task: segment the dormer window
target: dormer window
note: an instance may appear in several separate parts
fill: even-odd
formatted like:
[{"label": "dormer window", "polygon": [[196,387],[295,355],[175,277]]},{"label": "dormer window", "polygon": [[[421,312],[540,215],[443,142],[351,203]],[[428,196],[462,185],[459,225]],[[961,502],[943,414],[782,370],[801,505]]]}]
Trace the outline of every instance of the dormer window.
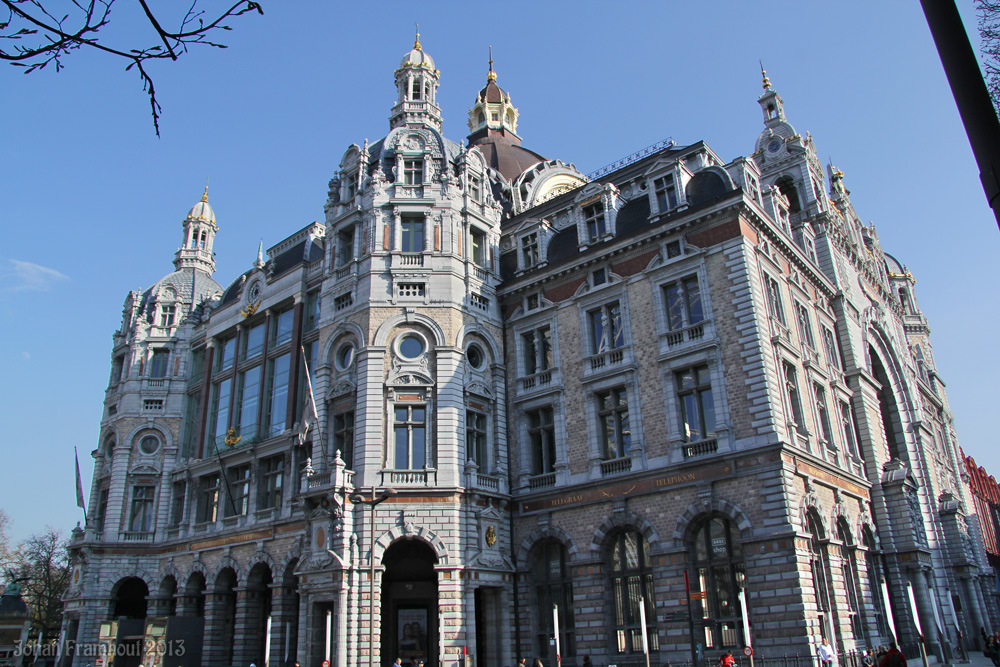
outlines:
[{"label": "dormer window", "polygon": [[523,265],[524,270],[530,268],[537,264],[539,260],[539,248],[538,233],[534,232],[521,237],[521,246]]},{"label": "dormer window", "polygon": [[675,182],[673,174],[669,174],[665,176],[654,180],[654,189],[659,211],[662,213],[677,206],[677,195]]},{"label": "dormer window", "polygon": [[589,241],[593,242],[603,237],[606,233],[605,214],[602,201],[583,207],[583,214],[585,219],[588,237]]},{"label": "dormer window", "polygon": [[160,326],[166,328],[172,327],[174,325],[176,310],[176,308],[173,304],[168,306],[162,306],[160,312]]},{"label": "dormer window", "polygon": [[407,185],[421,185],[423,182],[423,159],[409,159],[404,161],[404,183]]},{"label": "dormer window", "polygon": [[480,178],[476,176],[470,176],[469,181],[469,188],[470,198],[474,201],[479,202],[481,199],[482,182]]}]

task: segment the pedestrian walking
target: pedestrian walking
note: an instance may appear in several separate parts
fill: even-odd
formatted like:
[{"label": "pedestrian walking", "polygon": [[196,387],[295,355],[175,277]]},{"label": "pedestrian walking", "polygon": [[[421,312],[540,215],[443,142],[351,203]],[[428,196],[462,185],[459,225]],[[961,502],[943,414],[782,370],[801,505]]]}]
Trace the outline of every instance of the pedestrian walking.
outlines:
[{"label": "pedestrian walking", "polygon": [[832,648],[825,637],[822,637],[817,650],[821,667],[829,667],[832,665],[834,657],[834,653]]}]

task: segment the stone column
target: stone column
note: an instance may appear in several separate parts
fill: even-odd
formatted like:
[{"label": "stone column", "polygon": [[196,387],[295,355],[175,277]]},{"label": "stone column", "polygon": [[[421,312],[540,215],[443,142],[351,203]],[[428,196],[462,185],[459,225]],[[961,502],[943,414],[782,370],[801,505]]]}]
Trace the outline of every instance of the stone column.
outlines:
[{"label": "stone column", "polygon": [[922,569],[914,572],[913,577],[914,595],[922,629],[924,634],[926,649],[928,654],[932,653],[938,658],[939,662],[943,662],[943,655],[933,610],[931,605],[936,604],[931,595],[928,583],[928,573]]},{"label": "stone column", "polygon": [[204,667],[230,667],[232,653],[231,630],[233,619],[228,618],[230,592],[206,592],[204,638],[202,661]]},{"label": "stone column", "polygon": [[260,626],[262,608],[261,589],[243,586],[234,589],[237,597],[233,654],[233,665],[245,665],[263,661],[263,638]]},{"label": "stone column", "polygon": [[981,646],[982,640],[980,629],[986,627],[981,611],[979,598],[976,594],[976,591],[971,578],[967,577],[962,577],[960,581],[963,588],[965,603],[973,622],[973,627],[965,630],[966,638],[974,643],[978,650],[984,650],[986,646]]},{"label": "stone column", "polygon": [[285,662],[294,656],[296,647],[291,643],[291,625],[297,622],[297,609],[294,598],[294,589],[284,587],[281,583],[270,585],[272,600],[270,647],[270,663],[284,666]]}]

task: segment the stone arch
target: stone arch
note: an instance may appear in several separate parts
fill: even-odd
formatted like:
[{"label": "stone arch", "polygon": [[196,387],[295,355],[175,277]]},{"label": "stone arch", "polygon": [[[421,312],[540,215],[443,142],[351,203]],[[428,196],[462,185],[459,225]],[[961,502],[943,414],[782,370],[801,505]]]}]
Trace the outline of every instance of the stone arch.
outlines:
[{"label": "stone arch", "polygon": [[356,323],[340,321],[326,339],[322,349],[322,353],[318,356],[319,364],[318,362],[319,369],[326,369],[334,366],[333,357],[339,344],[345,336],[354,336],[359,348],[358,353],[365,345],[365,338],[363,330]]},{"label": "stone arch", "polygon": [[540,541],[553,539],[559,541],[566,547],[566,552],[570,561],[576,560],[579,551],[575,541],[570,534],[561,528],[550,524],[533,530],[523,539],[517,553],[517,562],[522,564],[529,563],[531,552]]},{"label": "stone arch", "polygon": [[427,543],[433,550],[438,560],[438,565],[445,565],[449,563],[449,556],[447,548],[442,539],[425,526],[415,526],[409,522],[401,526],[395,526],[385,532],[375,540],[372,557],[381,562],[385,551],[395,542],[401,539],[419,539]]},{"label": "stone arch", "polygon": [[127,434],[125,438],[118,440],[118,446],[127,445],[131,451],[133,442],[138,434],[145,430],[152,430],[157,432],[160,436],[162,440],[162,449],[173,447],[173,439],[168,429],[153,421],[147,421],[133,427]]},{"label": "stone arch", "polygon": [[276,564],[272,556],[265,550],[262,548],[252,554],[246,561],[244,565],[245,568],[248,573],[255,566],[262,563],[268,567],[272,573],[277,572]]},{"label": "stone arch", "polygon": [[111,439],[115,442],[115,447],[119,446],[121,440],[119,432],[116,425],[112,424],[107,426],[102,432],[99,438],[98,447],[99,452],[106,455],[108,453],[104,451],[104,447],[108,440]]},{"label": "stone arch", "polygon": [[651,523],[644,518],[627,510],[623,512],[617,512],[607,518],[595,531],[590,546],[590,554],[595,557],[600,557],[608,541],[608,535],[619,529],[630,528],[635,528],[643,535],[650,547],[650,553],[655,553],[663,547],[658,533]]},{"label": "stone arch", "polygon": [[477,336],[477,340],[483,342],[489,349],[490,355],[494,363],[498,363],[503,359],[503,355],[499,345],[488,331],[477,322],[470,322],[460,328],[456,337],[456,347],[463,349],[471,336]]},{"label": "stone arch", "polygon": [[[885,424],[887,443],[890,458],[898,458],[892,456],[893,443],[887,442],[895,432],[899,441],[896,445],[899,458],[905,457],[905,461],[912,461],[915,447],[912,425],[912,417],[915,403],[912,398],[914,393],[907,380],[907,375],[892,339],[876,321],[868,321],[865,350],[868,357],[868,367],[874,377],[876,373],[876,362],[885,373],[888,384],[887,390],[896,405],[888,407],[894,408],[899,422],[897,431],[897,425],[892,425],[893,434],[889,432],[891,424]],[[870,358],[873,350],[878,358]]]},{"label": "stone arch", "polygon": [[168,577],[173,577],[176,582],[180,585],[184,578],[178,569],[174,566],[172,562],[168,562],[166,565],[160,568],[159,574],[161,582]]},{"label": "stone arch", "polygon": [[288,550],[278,566],[272,571],[281,573],[282,577],[287,572],[289,567],[293,562],[297,561],[301,564],[301,552],[300,545],[296,544]]},{"label": "stone arch", "polygon": [[242,584],[245,575],[242,572],[240,566],[232,557],[227,555],[223,557],[219,563],[212,572],[211,577],[207,579],[206,583],[214,588],[219,577],[226,568],[231,569],[235,576],[235,585],[238,586]]},{"label": "stone arch", "polygon": [[199,560],[195,560],[188,569],[187,573],[185,577],[185,582],[189,581],[192,575],[200,573],[206,582],[210,580],[211,574],[203,562]]},{"label": "stone arch", "polygon": [[435,347],[442,347],[447,345],[447,340],[443,328],[435,320],[424,314],[409,312],[391,317],[381,324],[373,337],[373,346],[384,347],[388,344],[391,334],[401,327],[408,324],[420,324],[433,334]]},{"label": "stone arch", "polygon": [[161,580],[155,573],[143,568],[125,567],[121,567],[115,570],[113,574],[107,577],[101,576],[102,580],[112,582],[109,591],[113,592],[123,579],[130,578],[137,578],[143,580],[149,588],[152,583],[157,583]]},{"label": "stone arch", "polygon": [[673,547],[679,549],[686,548],[691,539],[694,528],[700,524],[701,520],[713,514],[719,514],[727,517],[734,522],[743,539],[749,537],[754,527],[748,516],[740,507],[724,499],[713,499],[708,503],[692,503],[678,519],[672,537]]},{"label": "stone arch", "polygon": [[829,534],[827,523],[819,503],[818,497],[814,491],[808,491],[801,499],[799,505],[799,518],[801,530],[807,530],[808,526],[810,513],[813,513],[820,527],[823,531],[825,536]]}]

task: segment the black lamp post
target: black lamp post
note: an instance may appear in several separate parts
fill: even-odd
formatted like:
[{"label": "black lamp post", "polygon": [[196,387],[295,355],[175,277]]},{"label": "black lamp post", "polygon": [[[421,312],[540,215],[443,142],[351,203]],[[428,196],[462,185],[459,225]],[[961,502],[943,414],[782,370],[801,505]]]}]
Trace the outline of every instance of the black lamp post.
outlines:
[{"label": "black lamp post", "polygon": [[369,661],[370,667],[375,667],[374,656],[374,640],[375,636],[374,623],[374,583],[375,573],[374,550],[375,506],[396,495],[396,490],[391,488],[384,488],[377,498],[375,494],[377,487],[371,486],[371,497],[368,501],[359,493],[351,494],[350,499],[352,503],[369,505],[370,511],[371,534],[369,541],[370,578],[369,583]]}]

